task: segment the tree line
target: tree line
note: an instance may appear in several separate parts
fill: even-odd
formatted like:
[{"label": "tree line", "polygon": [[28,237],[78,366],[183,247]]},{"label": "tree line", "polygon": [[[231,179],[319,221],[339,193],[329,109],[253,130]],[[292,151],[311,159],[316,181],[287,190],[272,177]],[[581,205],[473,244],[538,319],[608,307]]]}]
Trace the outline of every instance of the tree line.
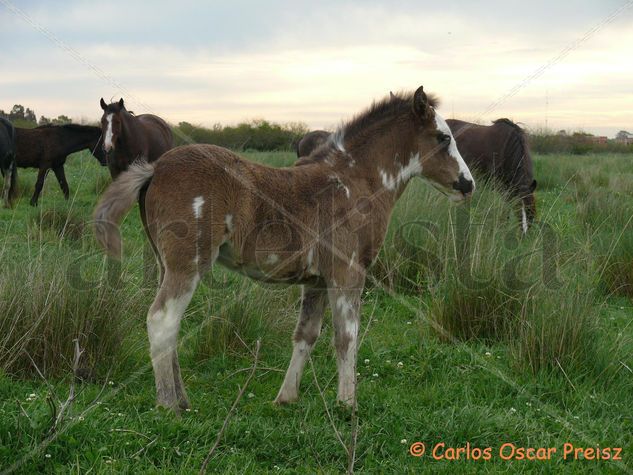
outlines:
[{"label": "tree line", "polygon": [[[209,128],[181,121],[177,126],[172,127],[177,146],[189,142],[213,144],[236,150],[274,151],[283,150],[293,150],[298,139],[310,130],[307,125],[299,122],[283,124],[258,119],[233,125],[216,124]],[[560,131],[556,133],[546,130],[532,130],[527,133],[530,146],[533,152],[543,154],[552,153],[573,154],[577,155],[581,154],[607,152],[614,153],[633,153],[633,144],[622,139],[633,135],[625,131],[620,131],[614,139],[604,140],[587,133]],[[65,115],[59,115],[56,119],[43,116],[38,120],[33,109],[17,104],[7,113],[0,109],[0,116],[9,119],[18,127],[32,127],[44,125],[61,125],[71,123],[71,118]]]}]

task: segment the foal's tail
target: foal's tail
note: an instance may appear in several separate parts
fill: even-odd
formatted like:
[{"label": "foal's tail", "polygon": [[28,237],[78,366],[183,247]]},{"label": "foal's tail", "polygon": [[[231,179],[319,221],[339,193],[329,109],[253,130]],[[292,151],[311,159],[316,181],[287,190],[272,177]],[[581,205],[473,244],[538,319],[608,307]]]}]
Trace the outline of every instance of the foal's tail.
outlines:
[{"label": "foal's tail", "polygon": [[106,189],[96,207],[93,215],[94,221],[94,229],[97,240],[108,254],[119,259],[121,258],[121,239],[119,228],[121,220],[138,199],[140,191],[151,179],[154,173],[154,166],[144,161],[137,161],[131,165],[127,171],[123,173]]}]

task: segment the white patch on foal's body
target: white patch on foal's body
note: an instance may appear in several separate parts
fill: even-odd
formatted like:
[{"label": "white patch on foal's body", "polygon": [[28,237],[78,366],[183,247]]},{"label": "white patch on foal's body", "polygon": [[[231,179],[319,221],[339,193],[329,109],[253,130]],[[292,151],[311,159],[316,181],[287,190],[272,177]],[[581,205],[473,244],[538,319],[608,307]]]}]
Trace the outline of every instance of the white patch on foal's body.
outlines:
[{"label": "white patch on foal's body", "polygon": [[526,205],[522,204],[522,210],[521,208],[522,214],[522,230],[524,234],[527,233],[528,229],[527,217],[526,215],[525,206]]},{"label": "white patch on foal's body", "polygon": [[308,250],[308,251],[306,259],[306,263],[307,271],[310,275],[316,276],[320,275],[318,269],[315,264],[314,257],[314,247],[313,247]]},{"label": "white patch on foal's body", "polygon": [[275,254],[269,254],[266,260],[266,264],[269,265],[273,265],[279,262],[279,256]]},{"label": "white patch on foal's body", "polygon": [[112,122],[113,114],[111,113],[106,116],[107,125],[106,132],[104,140],[104,146],[106,150],[107,151],[108,151],[113,148],[112,140],[113,136],[112,127]]},{"label": "white patch on foal's body", "polygon": [[353,267],[356,256],[356,251],[353,251],[348,267],[348,268],[352,268],[352,265]]},{"label": "white patch on foal's body", "polygon": [[203,197],[201,196],[197,196],[199,197],[194,198],[192,206],[193,207],[194,217],[199,220],[202,214],[202,206],[204,205],[205,201]]},{"label": "white patch on foal's body", "polygon": [[233,230],[233,217],[231,214],[227,214],[225,217],[225,221],[226,229],[230,232],[234,231]]},{"label": "white patch on foal's body", "polygon": [[384,187],[391,191],[397,190],[400,185],[409,181],[409,179],[422,173],[422,166],[419,153],[413,154],[412,152],[408,163],[404,166],[398,162],[399,170],[395,175],[392,175],[383,169],[379,169],[379,173]]}]

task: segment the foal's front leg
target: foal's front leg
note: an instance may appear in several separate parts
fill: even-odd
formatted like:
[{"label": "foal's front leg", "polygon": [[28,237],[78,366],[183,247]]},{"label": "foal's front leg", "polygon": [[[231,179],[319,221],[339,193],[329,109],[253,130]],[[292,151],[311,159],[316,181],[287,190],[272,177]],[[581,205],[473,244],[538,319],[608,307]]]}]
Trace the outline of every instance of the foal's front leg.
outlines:
[{"label": "foal's front leg", "polygon": [[360,325],[360,303],[362,291],[362,285],[351,288],[333,287],[329,289],[329,299],[333,317],[333,324],[335,335],[335,345],[337,360],[338,378],[338,387],[337,400],[346,406],[353,406],[356,388],[356,364],[358,345],[358,337]]},{"label": "foal's front leg", "polygon": [[320,333],[327,297],[327,291],[323,289],[307,288],[303,286],[301,313],[295,330],[293,342],[293,353],[284,381],[274,403],[281,404],[297,401],[300,382],[305,363]]}]

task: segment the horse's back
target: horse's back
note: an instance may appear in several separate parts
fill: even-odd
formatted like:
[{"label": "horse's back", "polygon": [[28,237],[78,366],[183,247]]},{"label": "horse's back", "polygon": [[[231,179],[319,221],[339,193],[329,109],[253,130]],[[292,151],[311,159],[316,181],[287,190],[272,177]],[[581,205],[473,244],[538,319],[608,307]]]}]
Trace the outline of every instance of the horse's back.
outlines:
[{"label": "horse's back", "polygon": [[174,144],[173,134],[169,125],[161,118],[152,114],[143,114],[136,117],[143,128],[145,132],[148,147],[147,158],[150,162],[158,159],[165,152],[173,148]]}]

